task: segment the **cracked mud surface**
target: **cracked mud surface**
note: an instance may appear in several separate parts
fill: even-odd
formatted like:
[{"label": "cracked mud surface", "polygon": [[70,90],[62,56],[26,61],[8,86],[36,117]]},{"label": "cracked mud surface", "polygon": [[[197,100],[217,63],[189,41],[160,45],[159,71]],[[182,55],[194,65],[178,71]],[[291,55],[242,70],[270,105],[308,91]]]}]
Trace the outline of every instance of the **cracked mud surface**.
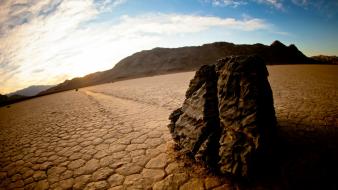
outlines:
[{"label": "cracked mud surface", "polygon": [[272,188],[276,189],[306,187],[315,188],[324,186],[333,189],[337,187],[335,180],[337,175],[338,147],[338,66],[300,65],[290,66],[268,66],[270,74],[269,80],[274,94],[275,108],[280,130],[279,171],[277,177],[267,182],[263,180],[248,186],[233,182],[224,177],[218,177],[191,163],[177,158],[178,157],[173,149],[173,142],[167,128],[169,113],[183,103],[185,92],[194,72],[181,73],[136,79],[85,88],[78,91],[70,91],[37,98],[12,105],[8,108],[4,107],[0,108],[0,189],[195,189]]}]

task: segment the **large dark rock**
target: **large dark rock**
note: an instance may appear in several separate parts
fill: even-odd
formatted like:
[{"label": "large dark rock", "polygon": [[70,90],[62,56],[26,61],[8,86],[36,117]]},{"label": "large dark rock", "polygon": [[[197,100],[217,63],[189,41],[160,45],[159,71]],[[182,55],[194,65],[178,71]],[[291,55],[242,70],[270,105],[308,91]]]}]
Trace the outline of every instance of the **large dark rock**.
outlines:
[{"label": "large dark rock", "polygon": [[222,173],[229,173],[238,176],[247,176],[251,170],[256,161],[265,154],[271,144],[274,133],[276,122],[271,88],[267,79],[268,72],[264,63],[261,59],[255,56],[239,56],[235,57],[229,57],[218,61],[217,65],[210,65],[202,66],[196,73],[195,77],[191,81],[188,89],[186,93],[186,99],[181,107],[173,112],[169,118],[171,122],[168,126],[175,142],[181,147],[181,151],[191,154],[194,158],[200,158],[212,168]]},{"label": "large dark rock", "polygon": [[[182,149],[182,151],[196,155],[198,151],[204,160],[213,159],[208,157],[210,154],[205,151],[210,151],[204,148],[213,146],[208,146],[212,139],[213,132],[219,129],[218,120],[217,85],[217,77],[215,67],[215,65],[203,65],[196,73],[195,77],[191,81],[188,89],[186,93],[186,99],[183,104],[182,107],[174,111],[170,116],[171,123],[169,126],[170,131],[174,139]],[[204,142],[205,146],[201,146]]]},{"label": "large dark rock", "polygon": [[229,172],[238,175],[246,176],[252,165],[250,163],[264,151],[269,148],[263,146],[268,146],[272,142],[270,138],[274,135],[274,131],[276,123],[275,113],[273,105],[273,98],[271,88],[267,79],[268,72],[263,61],[257,57],[252,56],[248,57],[233,57],[221,60],[217,63],[218,81],[218,88],[219,114],[221,133],[219,153],[220,158],[219,163],[221,173]]}]

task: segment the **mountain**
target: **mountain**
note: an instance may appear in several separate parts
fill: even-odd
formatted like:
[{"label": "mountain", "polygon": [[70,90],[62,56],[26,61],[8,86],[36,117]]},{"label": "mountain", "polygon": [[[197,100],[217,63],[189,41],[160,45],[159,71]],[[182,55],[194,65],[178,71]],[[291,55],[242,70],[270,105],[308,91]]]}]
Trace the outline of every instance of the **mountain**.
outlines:
[{"label": "mountain", "polygon": [[18,102],[29,99],[33,98],[39,94],[39,93],[48,89],[56,85],[34,85],[23,89],[19,90],[15,92],[10,93],[6,95],[1,95],[0,93],[0,106],[3,106]]},{"label": "mountain", "polygon": [[13,92],[7,95],[8,96],[18,95],[23,96],[34,96],[40,93],[41,92],[46,90],[56,85],[32,85],[34,86],[30,86],[26,88]]},{"label": "mountain", "polygon": [[293,45],[287,46],[278,41],[275,41],[269,46],[261,44],[245,45],[238,45],[226,42],[217,42],[200,46],[196,46],[175,48],[155,48],[151,50],[145,50],[134,54],[123,59],[111,69],[106,71],[94,73],[85,76],[72,79],[64,82],[39,94],[41,95],[48,94],[73,89],[93,85],[131,78],[168,73],[173,72],[190,71],[198,69],[202,65],[214,63],[219,59],[226,56],[235,55],[249,55],[256,54],[263,58],[267,64],[296,64],[313,63],[314,61],[306,56]]}]

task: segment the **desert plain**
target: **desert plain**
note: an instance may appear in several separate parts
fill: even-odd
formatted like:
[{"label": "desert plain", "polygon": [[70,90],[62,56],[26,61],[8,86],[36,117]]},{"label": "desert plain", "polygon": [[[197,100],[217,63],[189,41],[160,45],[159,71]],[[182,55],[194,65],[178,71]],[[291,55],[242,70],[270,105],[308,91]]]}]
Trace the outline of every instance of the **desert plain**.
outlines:
[{"label": "desert plain", "polygon": [[45,96],[25,101],[0,108],[0,189],[338,189],[338,65],[274,65],[269,67],[269,81],[273,91],[274,105],[278,122],[278,137],[276,147],[274,171],[249,182],[216,175],[190,160],[186,160],[175,152],[173,141],[167,127],[169,114],[183,103],[185,92],[195,72],[185,72],[134,79],[99,85]]}]

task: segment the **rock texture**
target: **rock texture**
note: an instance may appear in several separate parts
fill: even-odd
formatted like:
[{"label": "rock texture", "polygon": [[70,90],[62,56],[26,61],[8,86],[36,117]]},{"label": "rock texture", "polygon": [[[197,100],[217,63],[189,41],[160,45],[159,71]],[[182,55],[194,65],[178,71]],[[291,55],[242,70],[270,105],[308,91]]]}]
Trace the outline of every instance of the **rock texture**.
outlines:
[{"label": "rock texture", "polygon": [[213,147],[211,146],[204,146],[212,142],[213,132],[219,129],[218,121],[217,80],[215,65],[204,65],[196,73],[195,77],[191,81],[188,89],[186,93],[186,99],[183,104],[182,108],[177,109],[170,115],[171,123],[169,125],[170,131],[174,139],[185,152],[191,152],[194,156],[199,152],[205,161],[212,158],[206,156],[211,155],[206,151],[211,151],[206,147]]},{"label": "rock texture", "polygon": [[252,169],[253,162],[270,148],[265,145],[270,144],[275,128],[276,121],[271,88],[267,79],[268,73],[264,61],[256,56],[237,56],[235,57],[228,57],[218,61],[217,65],[208,65],[202,66],[190,83],[183,106],[172,113],[169,118],[171,122],[168,127],[175,141],[183,152],[187,152],[196,158],[206,162],[211,168],[216,169],[222,173],[229,173],[239,176],[247,176]]},{"label": "rock texture", "polygon": [[267,78],[268,72],[264,63],[259,57],[233,57],[219,61],[217,65],[218,77],[218,92],[220,127],[222,131],[221,133],[219,153],[220,159],[219,163],[222,174],[226,172],[244,176],[248,175],[250,163],[259,154],[267,149],[265,146],[271,143],[269,137],[273,136],[276,123],[275,113],[273,105],[273,100],[272,91]]}]

